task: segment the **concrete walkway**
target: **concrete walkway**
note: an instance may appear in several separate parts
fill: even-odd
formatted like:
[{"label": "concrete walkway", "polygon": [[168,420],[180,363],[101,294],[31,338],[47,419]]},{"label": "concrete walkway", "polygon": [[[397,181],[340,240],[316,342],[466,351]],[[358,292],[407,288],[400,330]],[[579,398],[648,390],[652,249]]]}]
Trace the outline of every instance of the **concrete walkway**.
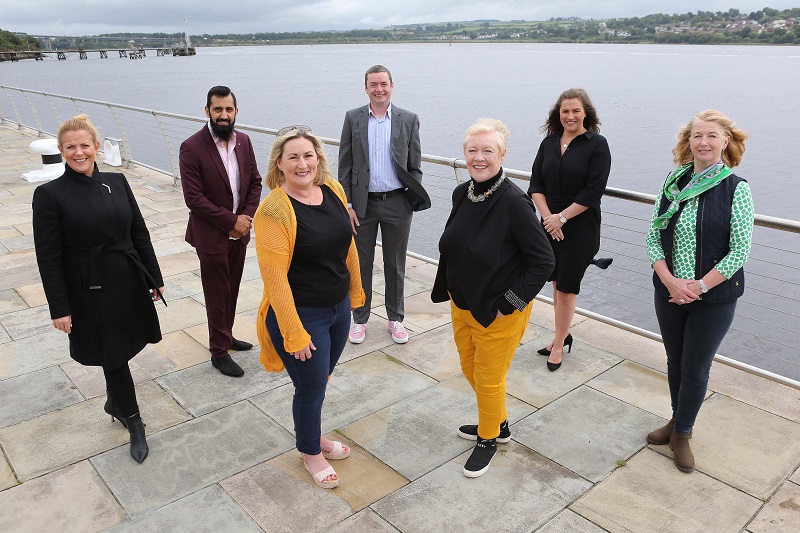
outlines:
[{"label": "concrete walkway", "polygon": [[[165,280],[169,308],[158,307],[164,338],[131,361],[151,455],[140,466],[128,454],[128,432],[103,412],[104,384],[100,368],[84,367],[69,359],[66,335],[52,329],[33,250],[30,200],[35,186],[20,179],[20,173],[41,167],[40,158],[26,150],[34,135],[0,124],[0,500],[0,532],[82,532],[101,531],[206,532],[233,531],[478,532],[798,532],[800,518],[800,392],[720,365],[714,365],[708,396],[695,427],[692,443],[698,470],[687,476],[673,467],[669,447],[646,445],[645,435],[670,417],[663,348],[660,344],[579,316],[571,329],[576,341],[559,372],[550,373],[536,350],[552,339],[552,307],[536,302],[530,325],[508,374],[508,402],[513,440],[502,446],[486,476],[467,480],[461,471],[472,445],[455,434],[459,425],[477,421],[474,394],[460,372],[447,306],[429,302],[435,267],[409,259],[405,323],[413,335],[407,345],[395,345],[388,334],[381,285],[377,283],[366,343],[348,346],[329,386],[323,414],[323,428],[353,448],[351,458],[334,464],[341,478],[341,487],[327,492],[314,485],[294,447],[291,405],[293,389],[286,375],[265,374],[258,361],[258,349],[235,355],[247,374],[239,380],[222,376],[208,362],[206,317],[196,254],[183,240],[187,213],[180,190],[171,186],[171,177],[141,168],[124,169],[150,228]],[[263,290],[253,248],[248,254],[235,327],[235,336],[255,343],[255,312]]]}]

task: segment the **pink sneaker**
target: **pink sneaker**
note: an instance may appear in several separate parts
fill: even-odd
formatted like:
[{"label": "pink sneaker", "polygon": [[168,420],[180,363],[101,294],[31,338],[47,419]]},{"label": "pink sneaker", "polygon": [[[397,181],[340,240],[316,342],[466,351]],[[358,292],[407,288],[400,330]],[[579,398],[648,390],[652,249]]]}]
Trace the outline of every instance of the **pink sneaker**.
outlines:
[{"label": "pink sneaker", "polygon": [[408,334],[406,330],[400,321],[388,321],[388,328],[391,334],[393,341],[399,344],[403,344],[408,342]]},{"label": "pink sneaker", "polygon": [[359,344],[365,341],[365,338],[367,324],[356,324],[354,323],[351,327],[349,337],[349,341],[354,344]]}]

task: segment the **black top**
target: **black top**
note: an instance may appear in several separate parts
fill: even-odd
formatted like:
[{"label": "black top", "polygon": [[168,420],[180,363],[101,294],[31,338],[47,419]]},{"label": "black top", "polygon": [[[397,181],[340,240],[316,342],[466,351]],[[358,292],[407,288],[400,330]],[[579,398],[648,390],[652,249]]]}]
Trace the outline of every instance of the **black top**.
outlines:
[{"label": "black top", "polygon": [[[553,254],[544,232],[535,215],[535,209],[530,198],[507,178],[485,201],[475,203],[466,198],[469,181],[460,185],[453,191],[453,208],[439,243],[441,257],[431,298],[434,302],[445,301],[452,297],[455,306],[469,311],[482,326],[487,327],[495,320],[498,310],[504,314],[524,309],[542,288],[554,266]],[[475,184],[475,195],[485,192],[498,179],[499,175],[481,184]]]},{"label": "black top", "polygon": [[323,202],[319,205],[307,205],[289,196],[297,222],[297,231],[294,249],[288,274],[288,278],[296,307],[325,307],[334,306],[341,302],[349,292],[350,277],[346,261],[352,238],[352,230],[347,212],[341,201],[329,187],[322,186]]},{"label": "black top", "polygon": [[564,239],[560,241],[549,239],[556,259],[556,267],[549,280],[556,282],[559,292],[578,294],[584,273],[600,247],[600,230],[601,226],[600,205],[610,172],[611,156],[606,138],[590,130],[572,140],[565,152],[561,153],[560,140],[563,130],[559,130],[543,139],[533,164],[531,180],[527,194],[540,193],[544,195],[551,213],[559,213],[574,202],[590,208],[570,219],[562,228]]},{"label": "black top", "polygon": [[158,319],[149,291],[153,285],[160,287],[164,284],[146,226],[133,194],[123,174],[99,172],[96,166],[92,177],[77,173],[66,165],[65,174],[55,180],[37,187],[33,197],[33,228],[37,260],[52,319],[71,316],[70,357],[83,364],[96,365],[113,370],[124,364],[148,343],[158,342],[161,338]]}]

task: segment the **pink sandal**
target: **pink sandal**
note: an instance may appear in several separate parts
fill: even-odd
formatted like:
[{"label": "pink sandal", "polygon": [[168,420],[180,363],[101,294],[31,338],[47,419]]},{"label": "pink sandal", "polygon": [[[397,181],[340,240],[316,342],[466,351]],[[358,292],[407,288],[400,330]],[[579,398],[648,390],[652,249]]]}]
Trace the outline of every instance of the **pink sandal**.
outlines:
[{"label": "pink sandal", "polygon": [[336,473],[333,467],[329,466],[321,471],[316,473],[312,473],[308,465],[304,460],[304,465],[306,469],[312,476],[317,486],[324,489],[333,489],[339,485],[339,481],[338,477],[333,480],[325,481],[326,478]]},{"label": "pink sandal", "polygon": [[333,441],[333,449],[329,452],[322,451],[322,456],[329,460],[339,460],[344,459],[350,456],[350,448],[338,441]]}]

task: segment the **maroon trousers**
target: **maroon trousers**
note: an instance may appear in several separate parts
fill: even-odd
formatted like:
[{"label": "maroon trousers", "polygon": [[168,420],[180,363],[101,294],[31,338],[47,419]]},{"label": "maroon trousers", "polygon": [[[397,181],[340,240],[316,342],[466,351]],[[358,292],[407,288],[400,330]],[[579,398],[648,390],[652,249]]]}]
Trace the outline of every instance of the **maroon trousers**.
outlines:
[{"label": "maroon trousers", "polygon": [[240,239],[229,240],[227,253],[217,254],[206,254],[198,252],[202,283],[208,320],[210,353],[212,358],[220,358],[227,355],[233,341],[232,330],[236,311],[236,307],[246,254],[246,247]]}]

